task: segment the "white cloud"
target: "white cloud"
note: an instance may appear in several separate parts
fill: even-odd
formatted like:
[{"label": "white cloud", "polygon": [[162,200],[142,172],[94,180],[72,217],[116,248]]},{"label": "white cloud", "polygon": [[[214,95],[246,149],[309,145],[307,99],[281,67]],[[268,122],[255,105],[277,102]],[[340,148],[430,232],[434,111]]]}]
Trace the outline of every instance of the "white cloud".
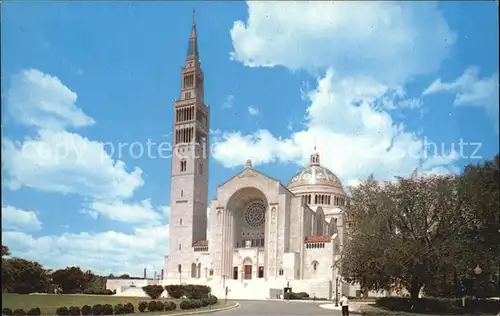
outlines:
[{"label": "white cloud", "polygon": [[[144,184],[141,168],[128,169],[123,161],[113,159],[106,149],[113,150],[110,144],[91,140],[67,129],[92,125],[95,121],[86,115],[75,104],[77,96],[57,78],[33,69],[16,75],[7,94],[7,104],[9,112],[14,119],[21,124],[35,127],[35,136],[27,136],[21,141],[2,138],[2,166],[7,187],[14,190],[23,187],[28,187],[39,191],[79,195],[90,202],[79,211],[95,217],[102,216],[114,220],[136,224],[132,233],[109,231],[90,233],[86,232],[34,237],[9,224],[15,231],[2,231],[2,242],[10,247],[14,255],[38,261],[52,268],[59,268],[70,265],[77,265],[103,273],[130,273],[138,275],[145,266],[158,271],[162,268],[168,237],[168,227],[165,223],[169,211],[168,207],[153,208],[149,200],[139,202],[125,202]],[[7,209],[2,211],[12,223],[12,218],[16,217],[18,222],[30,219],[35,223],[36,214]]]},{"label": "white cloud", "polygon": [[414,76],[432,73],[438,70],[443,59],[447,57],[456,37],[449,27],[438,7],[437,3],[429,2],[358,2],[340,1],[322,2],[290,1],[266,2],[248,1],[248,18],[246,22],[236,20],[231,30],[231,36],[234,48],[231,58],[252,67],[265,67],[282,66],[292,69],[323,69],[332,66],[342,77],[347,74],[354,76],[365,75],[374,77],[383,82],[400,83]]},{"label": "white cloud", "polygon": [[122,201],[117,200],[110,202],[95,201],[90,204],[85,212],[88,212],[92,217],[97,218],[98,216],[102,216],[111,220],[132,223],[148,223],[161,221],[162,216],[169,213],[169,207],[164,207],[157,211],[152,205],[150,200],[144,200],[139,203],[125,203]]},{"label": "white cloud", "polygon": [[[234,51],[230,57],[250,67],[269,67],[282,66],[292,70],[304,69],[313,74],[327,72],[317,80],[317,88],[312,90],[306,87],[301,90],[304,101],[309,103],[305,117],[305,129],[293,132],[288,138],[276,138],[267,130],[262,129],[246,135],[240,132],[215,134],[212,147],[214,157],[228,168],[243,164],[249,158],[257,165],[271,162],[308,164],[310,154],[316,144],[321,156],[322,164],[335,171],[346,184],[354,184],[371,174],[380,179],[390,179],[395,175],[408,175],[416,168],[436,168],[436,163],[424,164],[436,158],[427,156],[426,144],[422,136],[407,130],[404,125],[395,122],[388,111],[405,108],[412,109],[421,108],[422,98],[406,94],[405,84],[420,75],[430,74],[438,70],[443,60],[447,58],[456,38],[435,3],[427,2],[410,3],[405,2],[262,2],[248,1],[248,21],[236,21],[231,30]],[[439,166],[451,172],[457,158],[453,156]]]},{"label": "white cloud", "polygon": [[29,69],[21,72],[13,77],[12,83],[7,95],[7,106],[12,117],[21,124],[47,129],[61,129],[69,127],[82,127],[91,125],[95,123],[93,119],[84,114],[82,110],[76,106],[77,94],[72,91],[67,87],[56,77],[51,76],[34,69]]},{"label": "white cloud", "polygon": [[68,233],[58,236],[51,235],[39,237],[34,237],[23,232],[15,231],[2,231],[2,243],[8,246],[12,251],[13,255],[40,262],[48,268],[62,268],[67,266],[76,265],[106,275],[110,273],[116,274],[127,273],[138,276],[142,275],[142,271],[144,267],[148,268],[151,276],[153,270],[160,272],[163,266],[164,255],[168,250],[168,243],[165,238],[169,235],[169,226],[164,224],[137,227],[130,234],[113,231],[108,231],[96,233]]},{"label": "white cloud", "polygon": [[251,115],[255,115],[259,114],[259,109],[251,106],[249,106],[248,109],[249,114]]},{"label": "white cloud", "polygon": [[[426,161],[440,158],[440,153],[427,154],[425,140],[413,133],[406,131],[403,125],[395,123],[387,111],[376,105],[387,96],[402,95],[384,85],[375,83],[367,78],[334,78],[333,71],[328,71],[324,77],[318,80],[318,88],[305,95],[310,104],[307,110],[307,129],[293,133],[289,138],[276,138],[268,130],[259,130],[252,134],[244,135],[240,132],[219,134],[214,137],[212,151],[215,158],[228,168],[244,164],[247,159],[251,159],[255,165],[273,162],[289,163],[289,162],[305,165],[309,163],[309,157],[315,143],[321,155],[321,163],[337,173],[344,183],[353,183],[372,174],[379,179],[390,179],[395,175],[408,175],[416,168],[427,168]],[[443,168],[449,167],[458,157],[453,154],[448,160],[442,162]]]},{"label": "white cloud", "polygon": [[133,171],[127,171],[124,163],[119,160],[113,160],[104,149],[104,144],[96,141],[92,141],[78,134],[65,131],[40,130],[35,138],[26,137],[22,143],[4,139],[2,162],[4,166],[8,188],[17,189],[23,186],[46,192],[54,192],[66,194],[70,193],[97,198],[124,198],[131,197],[136,189],[143,185],[142,170],[136,167]]},{"label": "white cloud", "polygon": [[33,211],[24,210],[8,205],[2,205],[2,230],[30,231],[39,230],[42,226],[42,224],[38,218],[37,214]]},{"label": "white cloud", "polygon": [[489,115],[496,121],[496,125],[498,125],[499,83],[498,73],[479,79],[479,67],[468,67],[462,75],[452,82],[442,82],[441,78],[436,80],[423,92],[423,96],[425,96],[441,92],[455,93],[454,106],[472,106],[484,108]]},{"label": "white cloud", "polygon": [[18,189],[24,186],[46,192],[70,193],[102,199],[126,198],[132,196],[135,190],[143,185],[142,170],[137,167],[128,172],[123,161],[114,159],[106,152],[104,143],[90,140],[78,134],[69,132],[63,129],[67,127],[79,127],[91,124],[95,122],[75,106],[76,94],[62,84],[59,79],[35,70],[28,70],[18,74],[8,92],[7,105],[10,112],[21,123],[38,127],[35,137],[27,137],[21,142],[2,138],[2,162],[8,187],[12,189]]},{"label": "white cloud", "polygon": [[222,108],[229,109],[227,108],[231,108],[233,107],[234,99],[234,95],[228,95],[225,100],[222,105]]}]

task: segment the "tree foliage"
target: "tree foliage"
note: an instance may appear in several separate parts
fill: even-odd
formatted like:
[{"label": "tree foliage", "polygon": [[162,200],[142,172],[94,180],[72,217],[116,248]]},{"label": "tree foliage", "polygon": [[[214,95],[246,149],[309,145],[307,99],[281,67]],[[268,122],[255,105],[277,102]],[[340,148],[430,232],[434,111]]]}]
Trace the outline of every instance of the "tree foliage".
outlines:
[{"label": "tree foliage", "polygon": [[10,256],[10,251],[8,247],[2,244],[2,259],[5,256]]},{"label": "tree foliage", "polygon": [[409,178],[397,178],[395,182],[377,182],[371,177],[358,186],[350,190],[351,197],[348,208],[349,238],[345,245],[341,261],[342,273],[347,280],[353,282],[360,282],[363,288],[373,290],[405,288],[415,299],[423,286],[436,291],[441,295],[456,295],[460,288],[460,281],[474,278],[473,271],[477,264],[481,265],[483,272],[481,276],[483,287],[491,287],[497,268],[495,261],[499,256],[498,214],[499,208],[499,157],[492,161],[487,161],[481,165],[467,167],[460,176],[420,176],[416,172]]},{"label": "tree foliage", "polygon": [[148,285],[142,287],[143,291],[150,297],[153,299],[158,299],[164,291],[165,290],[163,286],[159,285]]},{"label": "tree foliage", "polygon": [[51,274],[52,280],[55,285],[57,285],[62,289],[63,293],[81,293],[87,286],[92,277],[89,273],[85,274],[79,267],[69,267],[57,270]]},{"label": "tree foliage", "polygon": [[36,262],[18,258],[3,259],[2,266],[2,286],[4,291],[22,294],[26,294],[36,292],[46,292],[50,285],[50,281],[47,273],[43,266]]}]

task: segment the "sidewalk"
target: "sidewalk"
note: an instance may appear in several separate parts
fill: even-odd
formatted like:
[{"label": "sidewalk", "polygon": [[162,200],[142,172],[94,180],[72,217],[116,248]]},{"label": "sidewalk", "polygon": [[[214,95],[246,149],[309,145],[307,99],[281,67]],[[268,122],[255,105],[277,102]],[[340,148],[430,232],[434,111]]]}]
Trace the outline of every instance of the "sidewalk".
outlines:
[{"label": "sidewalk", "polygon": [[[349,305],[349,312],[351,313],[358,314],[362,314],[366,309],[368,304],[373,303],[371,302],[350,302]],[[338,310],[340,311],[341,310],[341,306],[335,306],[335,303],[328,302],[330,303],[328,304],[323,304],[318,306],[324,309]]]}]

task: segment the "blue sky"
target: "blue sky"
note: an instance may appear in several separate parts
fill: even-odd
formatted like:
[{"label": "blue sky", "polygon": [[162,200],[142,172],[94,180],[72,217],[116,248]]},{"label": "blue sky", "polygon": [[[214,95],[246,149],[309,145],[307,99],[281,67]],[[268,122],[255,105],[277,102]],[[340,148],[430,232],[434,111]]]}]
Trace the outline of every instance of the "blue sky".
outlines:
[{"label": "blue sky", "polygon": [[[141,273],[143,267],[159,272],[168,246],[168,229],[170,160],[154,154],[159,145],[151,145],[153,156],[130,151],[131,143],[136,151],[141,144],[171,142],[173,99],[179,96],[180,70],[185,60],[193,7],[196,11],[200,52],[205,78],[205,99],[210,108],[211,122],[210,198],[214,197],[216,186],[240,170],[248,158],[255,167],[286,183],[307,161],[315,145],[323,163],[339,176],[345,186],[354,185],[372,173],[380,180],[390,180],[396,175],[409,175],[416,167],[423,173],[457,173],[465,165],[493,157],[498,151],[498,23],[496,2],[367,2],[305,3],[282,2],[109,2],[4,3],[2,13],[2,182],[2,239],[15,255],[37,260],[52,268],[77,265],[103,273]],[[459,149],[460,140],[468,143]]]}]

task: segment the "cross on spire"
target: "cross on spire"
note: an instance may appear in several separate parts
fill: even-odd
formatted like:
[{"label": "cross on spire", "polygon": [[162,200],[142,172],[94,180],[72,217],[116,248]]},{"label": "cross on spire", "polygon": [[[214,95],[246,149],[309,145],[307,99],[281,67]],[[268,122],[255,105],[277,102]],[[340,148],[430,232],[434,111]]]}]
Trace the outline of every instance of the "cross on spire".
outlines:
[{"label": "cross on spire", "polygon": [[195,25],[196,23],[195,22],[195,18],[196,14],[195,9],[193,9],[192,14],[192,24]]}]

